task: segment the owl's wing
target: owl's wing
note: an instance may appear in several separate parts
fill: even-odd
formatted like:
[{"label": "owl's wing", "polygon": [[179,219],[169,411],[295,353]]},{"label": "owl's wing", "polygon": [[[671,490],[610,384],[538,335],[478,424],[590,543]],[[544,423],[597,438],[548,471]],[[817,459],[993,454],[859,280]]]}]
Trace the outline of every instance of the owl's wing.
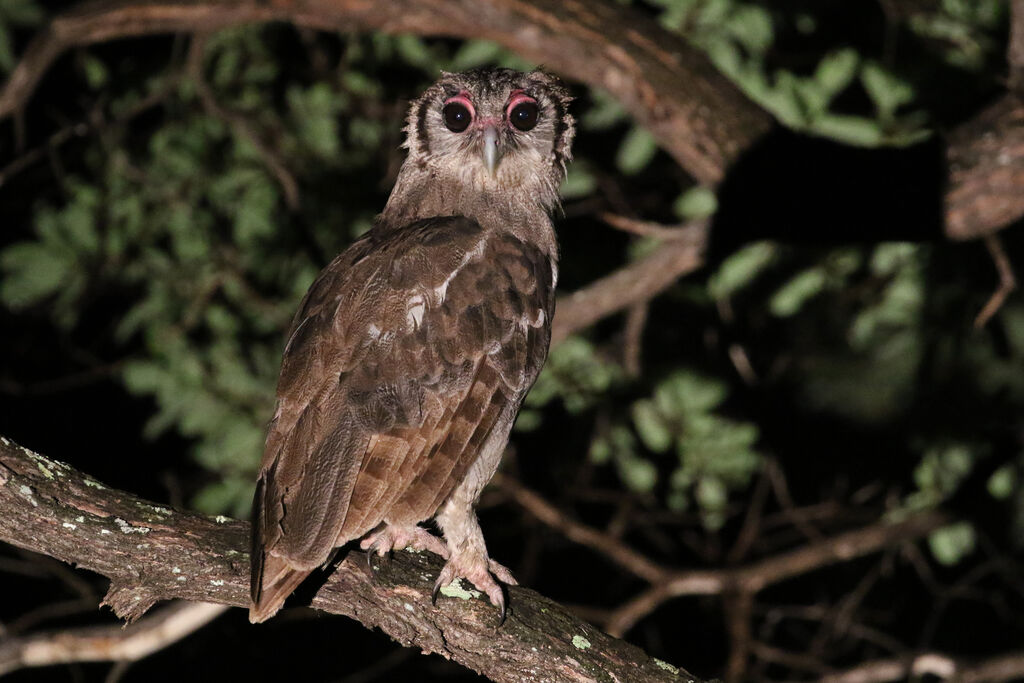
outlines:
[{"label": "owl's wing", "polygon": [[253,619],[269,618],[306,574],[326,560],[334,547],[366,533],[384,520],[409,525],[430,517],[461,480],[491,432],[508,427],[523,396],[535,378],[546,355],[553,298],[551,262],[539,249],[509,234],[488,231],[464,216],[427,219],[383,235],[371,233],[328,266],[311,288],[296,318],[283,359],[276,414],[270,427],[254,504],[252,575]]}]

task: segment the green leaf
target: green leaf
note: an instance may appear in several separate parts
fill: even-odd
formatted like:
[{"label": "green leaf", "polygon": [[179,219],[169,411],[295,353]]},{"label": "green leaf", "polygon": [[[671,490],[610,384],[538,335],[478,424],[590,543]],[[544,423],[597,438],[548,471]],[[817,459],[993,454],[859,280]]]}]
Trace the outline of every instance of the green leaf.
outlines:
[{"label": "green leaf", "polygon": [[814,79],[830,97],[834,97],[847,88],[852,82],[856,75],[860,60],[857,51],[851,48],[846,48],[829,53],[821,59],[814,73]]},{"label": "green leaf", "polygon": [[707,413],[719,405],[728,394],[727,386],[721,381],[703,376],[687,370],[681,370],[672,374],[658,385],[654,395],[654,401],[659,412],[667,418],[685,418],[689,421],[701,414]]},{"label": "green leaf", "polygon": [[620,477],[625,485],[632,491],[639,493],[648,493],[653,490],[657,482],[657,469],[650,461],[637,457],[621,457],[616,462]]},{"label": "green leaf", "polygon": [[690,220],[709,217],[713,215],[717,209],[717,197],[712,189],[702,186],[695,186],[682,193],[675,201],[673,205],[673,213],[681,219]]},{"label": "green leaf", "polygon": [[770,48],[774,39],[774,34],[770,12],[766,9],[751,5],[741,5],[734,10],[725,25],[729,33],[745,48],[750,52],[756,54],[762,54]]},{"label": "green leaf", "polygon": [[487,40],[469,40],[463,44],[452,58],[449,68],[453,71],[461,71],[493,63],[504,49],[498,43]]},{"label": "green leaf", "polygon": [[595,131],[607,130],[628,119],[628,115],[620,103],[603,90],[593,90],[593,106],[583,113],[580,119],[580,126],[586,130]]},{"label": "green leaf", "polygon": [[560,193],[563,199],[576,199],[588,196],[594,193],[597,187],[597,181],[592,172],[588,169],[584,163],[574,163],[569,168],[566,176],[560,188]]},{"label": "green leaf", "polygon": [[662,417],[652,400],[638,400],[633,405],[632,413],[634,424],[641,439],[650,450],[661,453],[669,449],[673,441],[673,433]]},{"label": "green leaf", "polygon": [[976,534],[973,526],[968,522],[960,522],[939,529],[930,534],[928,541],[931,552],[939,563],[948,566],[958,564],[961,560],[974,551],[976,543]]},{"label": "green leaf", "polygon": [[909,83],[893,74],[875,62],[867,62],[861,70],[861,80],[869,96],[875,105],[880,118],[885,119],[893,118],[898,108],[912,101],[915,95],[914,89]]},{"label": "green leaf", "polygon": [[1013,465],[1005,465],[994,472],[990,477],[987,483],[987,487],[988,491],[992,497],[998,500],[1004,500],[1009,498],[1013,494],[1017,487],[1017,471]]},{"label": "green leaf", "polygon": [[439,67],[434,56],[423,40],[418,36],[410,34],[401,34],[394,38],[395,49],[405,62],[429,72],[435,72]]},{"label": "green leaf", "polygon": [[42,244],[34,242],[25,242],[12,245],[0,253],[0,266],[6,275],[0,283],[0,298],[9,308],[18,309],[33,305],[54,294],[60,289],[74,264],[66,253],[53,250]]},{"label": "green leaf", "polygon": [[628,175],[636,174],[645,168],[653,159],[657,150],[657,145],[653,136],[646,130],[635,125],[627,134],[620,145],[616,158],[616,163],[621,172]]},{"label": "green leaf", "polygon": [[88,87],[93,90],[98,90],[108,83],[109,74],[106,65],[98,58],[88,53],[84,53],[82,59],[82,65]]},{"label": "green leaf", "polygon": [[772,242],[760,241],[748,245],[735,252],[724,260],[719,266],[717,270],[708,280],[708,288],[712,297],[716,299],[726,299],[752,283],[756,277],[774,263],[777,257],[777,248]]},{"label": "green leaf", "polygon": [[774,293],[769,304],[771,312],[778,317],[788,317],[797,313],[807,301],[820,293],[824,288],[826,281],[826,275],[823,267],[818,266],[806,269],[792,278]]},{"label": "green leaf", "polygon": [[293,87],[288,90],[286,97],[300,138],[313,153],[325,158],[332,158],[336,156],[340,148],[339,128],[336,116],[340,108],[340,99],[327,83],[317,83],[307,88]]}]

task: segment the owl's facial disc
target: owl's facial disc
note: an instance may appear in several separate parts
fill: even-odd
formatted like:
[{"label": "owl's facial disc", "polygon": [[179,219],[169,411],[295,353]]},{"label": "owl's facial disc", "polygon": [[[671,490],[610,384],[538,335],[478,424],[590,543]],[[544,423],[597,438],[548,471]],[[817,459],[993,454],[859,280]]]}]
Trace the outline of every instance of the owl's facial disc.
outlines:
[{"label": "owl's facial disc", "polygon": [[520,89],[514,89],[509,95],[502,110],[481,112],[474,106],[470,93],[464,90],[443,100],[442,117],[445,127],[452,133],[459,136],[466,135],[468,143],[477,150],[489,175],[494,179],[499,164],[510,142],[508,138],[531,131],[537,124],[540,111],[537,100]]}]

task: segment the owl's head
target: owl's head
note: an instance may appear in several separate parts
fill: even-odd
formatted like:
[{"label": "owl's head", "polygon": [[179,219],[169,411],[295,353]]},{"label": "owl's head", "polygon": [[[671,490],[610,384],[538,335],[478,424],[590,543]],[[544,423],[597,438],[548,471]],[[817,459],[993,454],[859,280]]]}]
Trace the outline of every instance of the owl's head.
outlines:
[{"label": "owl's head", "polygon": [[525,73],[503,68],[482,68],[460,73],[447,73],[412,104],[407,118],[406,143],[409,153],[408,163],[428,171],[437,181],[453,183],[485,193],[531,192],[546,208],[557,202],[557,190],[564,176],[575,128],[574,121],[567,108],[571,98],[567,90],[556,77],[539,70]]}]

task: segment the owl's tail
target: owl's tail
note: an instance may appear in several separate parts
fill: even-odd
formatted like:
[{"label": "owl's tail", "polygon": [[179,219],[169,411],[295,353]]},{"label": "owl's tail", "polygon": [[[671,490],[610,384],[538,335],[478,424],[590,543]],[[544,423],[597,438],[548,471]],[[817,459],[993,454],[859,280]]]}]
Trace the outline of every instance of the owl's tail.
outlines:
[{"label": "owl's tail", "polygon": [[295,568],[284,559],[273,555],[259,553],[258,557],[254,556],[251,580],[251,603],[249,613],[250,622],[259,623],[269,619],[281,608],[288,597],[305,579],[312,571]]}]

